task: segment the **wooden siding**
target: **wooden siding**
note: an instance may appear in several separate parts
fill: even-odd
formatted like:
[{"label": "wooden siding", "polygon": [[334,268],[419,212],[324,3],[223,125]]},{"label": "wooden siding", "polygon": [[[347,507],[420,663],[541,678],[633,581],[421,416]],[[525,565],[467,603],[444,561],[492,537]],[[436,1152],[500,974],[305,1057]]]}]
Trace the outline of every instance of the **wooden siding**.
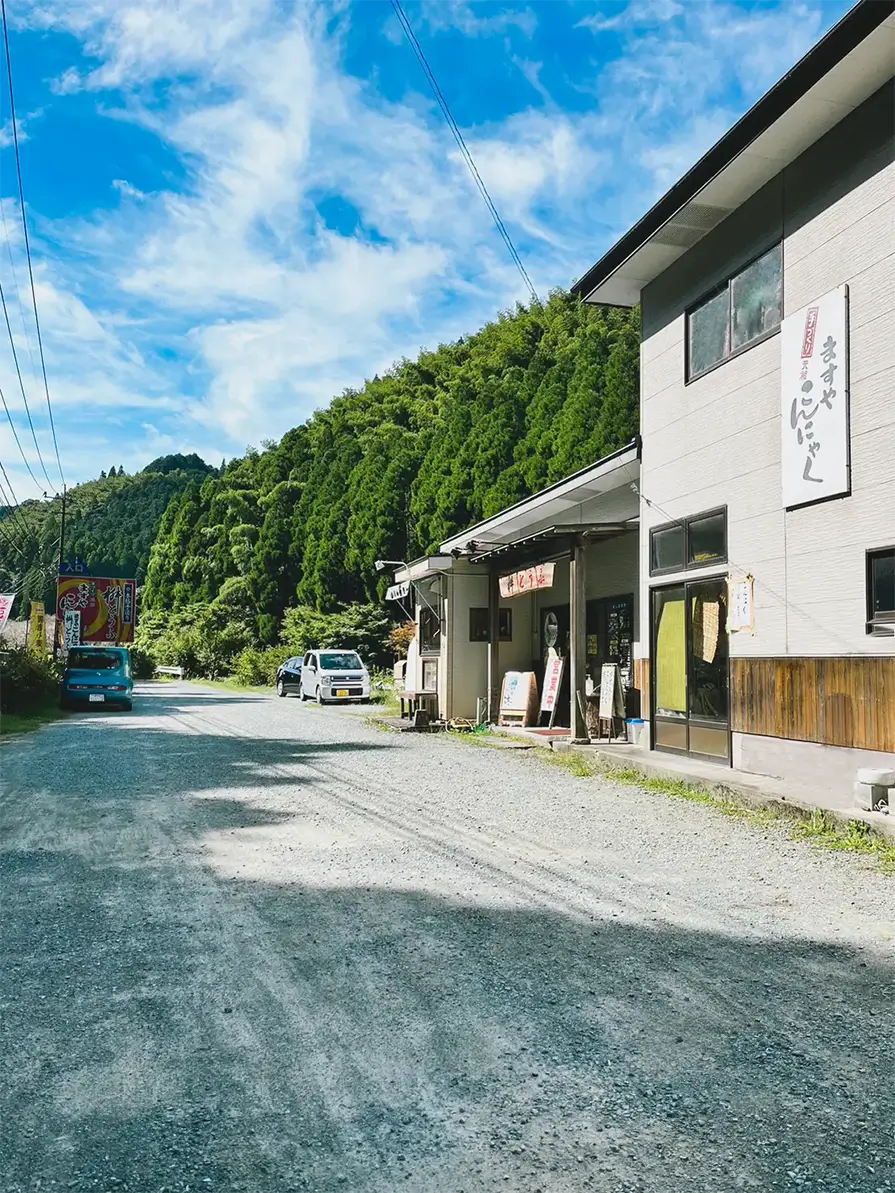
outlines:
[{"label": "wooden siding", "polygon": [[838,657],[731,658],[731,729],[738,732],[885,752],[895,752],[895,657]]}]

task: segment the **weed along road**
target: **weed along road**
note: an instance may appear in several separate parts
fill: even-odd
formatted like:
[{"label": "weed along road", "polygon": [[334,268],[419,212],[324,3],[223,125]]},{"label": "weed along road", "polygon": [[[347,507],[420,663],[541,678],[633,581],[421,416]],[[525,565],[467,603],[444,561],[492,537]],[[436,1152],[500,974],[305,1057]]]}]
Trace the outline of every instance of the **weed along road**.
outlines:
[{"label": "weed along road", "polygon": [[350,712],[185,684],[138,685],[133,714],[79,714],[2,746],[2,1193],[59,1190],[193,1191],[429,1193],[734,1190],[892,1191],[895,882],[855,857],[816,852],[776,828],[725,818],[710,809],[571,774],[530,755],[435,737],[387,734]]}]

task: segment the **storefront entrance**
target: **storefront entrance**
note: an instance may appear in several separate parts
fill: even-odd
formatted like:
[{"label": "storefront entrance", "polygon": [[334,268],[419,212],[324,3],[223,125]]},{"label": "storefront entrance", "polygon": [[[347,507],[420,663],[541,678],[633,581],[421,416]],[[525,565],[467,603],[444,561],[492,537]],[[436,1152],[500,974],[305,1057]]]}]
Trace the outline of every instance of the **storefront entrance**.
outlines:
[{"label": "storefront entrance", "polygon": [[729,666],[727,625],[727,586],[725,576],[659,588],[651,590],[651,654],[654,672],[652,688],[652,741],[656,749],[696,755],[730,762],[729,699]]}]

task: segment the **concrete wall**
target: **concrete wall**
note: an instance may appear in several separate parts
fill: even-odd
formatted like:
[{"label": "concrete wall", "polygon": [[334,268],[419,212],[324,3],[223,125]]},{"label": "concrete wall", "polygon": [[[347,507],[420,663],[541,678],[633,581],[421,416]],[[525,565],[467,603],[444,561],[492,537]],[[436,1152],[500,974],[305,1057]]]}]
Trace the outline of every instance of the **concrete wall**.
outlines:
[{"label": "concrete wall", "polygon": [[732,737],[733,765],[739,769],[788,779],[809,789],[821,789],[838,795],[838,805],[844,809],[852,806],[853,786],[857,770],[864,767],[891,769],[895,768],[895,754],[823,745],[816,743],[756,735],[734,733]]},{"label": "concrete wall", "polygon": [[[641,643],[648,643],[649,527],[726,503],[730,568],[755,575],[756,633],[731,636],[731,655],[895,654],[895,639],[865,635],[865,550],[890,545],[895,537],[895,174],[895,90],[888,84],[761,190],[644,291],[641,424],[643,439],[641,522]],[[780,338],[776,334],[688,385],[684,383],[685,311],[716,284],[783,237],[785,315],[845,282],[849,286],[852,496],[788,512],[781,508],[780,427]],[[673,582],[675,576],[663,576],[653,584]]]}]

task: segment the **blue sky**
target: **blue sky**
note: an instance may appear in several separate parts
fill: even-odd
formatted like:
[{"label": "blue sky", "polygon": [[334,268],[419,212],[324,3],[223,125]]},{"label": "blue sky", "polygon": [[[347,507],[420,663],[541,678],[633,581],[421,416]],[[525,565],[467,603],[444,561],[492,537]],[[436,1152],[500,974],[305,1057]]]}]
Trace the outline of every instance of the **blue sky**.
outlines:
[{"label": "blue sky", "polygon": [[[25,195],[46,358],[63,467],[70,483],[119,463],[134,471],[162,452],[195,450],[213,462],[280,434],[396,359],[472,331],[526,294],[463,165],[387,0],[319,3],[284,0],[7,0]],[[728,0],[556,0],[522,3],[409,0],[404,6],[538,292],[570,284],[847,10],[846,0],[735,3]],[[0,244],[0,272],[42,455],[57,484],[32,327],[15,296],[28,301],[5,72],[0,125],[0,192],[8,247]],[[0,380],[34,471],[40,475],[4,328],[0,341]],[[36,492],[5,424],[0,430],[0,453],[20,500]]]}]

